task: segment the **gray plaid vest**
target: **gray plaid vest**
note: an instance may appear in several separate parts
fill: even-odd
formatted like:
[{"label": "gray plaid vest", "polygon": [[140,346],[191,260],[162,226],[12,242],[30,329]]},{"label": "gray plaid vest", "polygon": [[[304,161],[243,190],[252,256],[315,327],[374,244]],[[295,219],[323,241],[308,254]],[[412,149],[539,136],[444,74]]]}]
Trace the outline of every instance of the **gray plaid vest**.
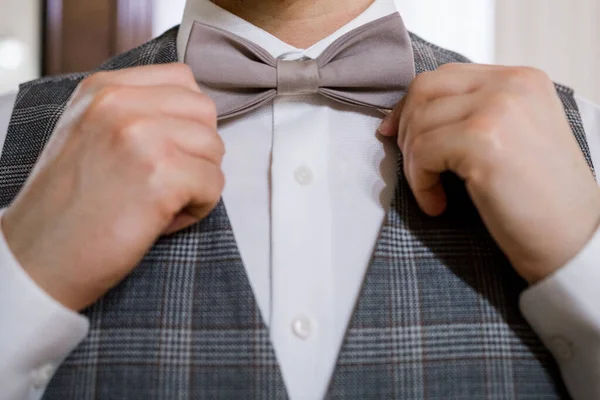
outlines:
[{"label": "gray plaid vest", "polygon": [[[397,192],[386,219],[332,378],[328,398],[379,399],[551,399],[568,398],[553,358],[518,312],[518,295],[527,286],[514,272],[483,226],[460,181],[448,174],[446,185],[451,200],[448,211],[441,218],[429,218],[419,211],[399,167]],[[89,335],[58,370],[46,393],[45,399],[287,399],[282,375],[240,257],[225,207],[222,202],[203,222],[176,235],[160,239],[129,278],[85,312],[92,324]],[[65,108],[65,104],[85,73],[40,79],[21,86],[0,164],[0,207],[9,205],[24,183]],[[176,28],[157,39],[109,61],[100,69],[109,70],[176,61]],[[422,73],[449,62],[468,62],[465,58],[412,36],[417,72]],[[589,151],[572,90],[557,86],[573,131],[591,167]]]}]

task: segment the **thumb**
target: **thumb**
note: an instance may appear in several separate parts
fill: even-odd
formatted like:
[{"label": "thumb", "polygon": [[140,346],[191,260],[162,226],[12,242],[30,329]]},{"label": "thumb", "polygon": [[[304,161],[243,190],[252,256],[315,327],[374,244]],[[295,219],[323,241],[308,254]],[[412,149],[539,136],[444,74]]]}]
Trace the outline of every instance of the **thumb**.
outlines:
[{"label": "thumb", "polygon": [[184,211],[174,217],[172,221],[167,228],[163,231],[163,235],[170,235],[185,229],[199,222],[199,218],[187,212]]},{"label": "thumb", "polygon": [[171,235],[187,228],[201,221],[205,218],[217,207],[221,200],[219,200],[209,205],[203,205],[195,206],[191,205],[187,207],[174,217],[170,224],[163,230],[163,235]]},{"label": "thumb", "polygon": [[384,119],[377,130],[381,135],[390,137],[398,134],[399,126],[401,115],[405,105],[406,101],[406,95]]}]

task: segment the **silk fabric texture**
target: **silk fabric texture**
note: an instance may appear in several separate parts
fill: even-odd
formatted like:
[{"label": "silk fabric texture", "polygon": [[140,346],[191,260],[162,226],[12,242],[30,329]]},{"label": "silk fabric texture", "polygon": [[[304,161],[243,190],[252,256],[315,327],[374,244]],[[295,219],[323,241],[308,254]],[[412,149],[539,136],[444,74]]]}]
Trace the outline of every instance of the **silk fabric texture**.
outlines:
[{"label": "silk fabric texture", "polygon": [[276,59],[258,45],[232,33],[198,22],[194,23],[186,52],[185,61],[191,68],[202,90],[215,101],[219,120],[241,115],[251,111],[273,100],[277,95],[298,95],[318,93],[333,100],[352,105],[387,110],[391,110],[405,94],[410,83],[415,76],[414,58],[410,38],[399,14],[395,13],[369,23],[344,35],[333,43],[315,60],[310,59],[288,60]]}]

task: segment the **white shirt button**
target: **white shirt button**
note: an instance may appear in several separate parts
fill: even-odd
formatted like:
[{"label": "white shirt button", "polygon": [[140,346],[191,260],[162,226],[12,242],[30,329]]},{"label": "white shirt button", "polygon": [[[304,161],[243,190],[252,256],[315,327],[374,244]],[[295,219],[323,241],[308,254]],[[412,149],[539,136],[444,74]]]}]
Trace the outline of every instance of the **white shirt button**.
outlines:
[{"label": "white shirt button", "polygon": [[310,184],[313,183],[314,179],[314,174],[311,169],[305,166],[303,166],[296,169],[294,176],[295,174],[296,181],[300,184],[305,186]]},{"label": "white shirt button", "polygon": [[52,364],[46,364],[33,371],[32,382],[34,388],[38,389],[42,389],[48,385],[54,374],[55,370],[55,366]]},{"label": "white shirt button", "polygon": [[296,337],[300,339],[305,340],[309,338],[312,332],[312,323],[308,317],[302,315],[297,317],[292,324],[292,330]]},{"label": "white shirt button", "polygon": [[567,361],[571,360],[574,356],[574,352],[572,343],[571,343],[562,336],[555,336],[550,339],[550,345],[551,349],[558,361]]}]

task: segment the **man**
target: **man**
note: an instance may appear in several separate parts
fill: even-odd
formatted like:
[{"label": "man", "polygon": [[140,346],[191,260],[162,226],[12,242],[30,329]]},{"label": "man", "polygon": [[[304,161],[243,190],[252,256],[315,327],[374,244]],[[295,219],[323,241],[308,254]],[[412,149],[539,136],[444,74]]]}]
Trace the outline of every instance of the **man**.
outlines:
[{"label": "man", "polygon": [[45,79],[24,85],[17,96],[3,102],[12,111],[0,166],[0,206],[5,207],[0,245],[0,398],[64,399],[283,398],[565,398],[568,392],[576,399],[598,398],[600,319],[598,314],[600,190],[594,180],[592,159],[600,158],[600,111],[535,70],[463,64],[466,60],[406,32],[392,0],[339,1],[189,0],[181,27],[104,65],[101,72]]}]

